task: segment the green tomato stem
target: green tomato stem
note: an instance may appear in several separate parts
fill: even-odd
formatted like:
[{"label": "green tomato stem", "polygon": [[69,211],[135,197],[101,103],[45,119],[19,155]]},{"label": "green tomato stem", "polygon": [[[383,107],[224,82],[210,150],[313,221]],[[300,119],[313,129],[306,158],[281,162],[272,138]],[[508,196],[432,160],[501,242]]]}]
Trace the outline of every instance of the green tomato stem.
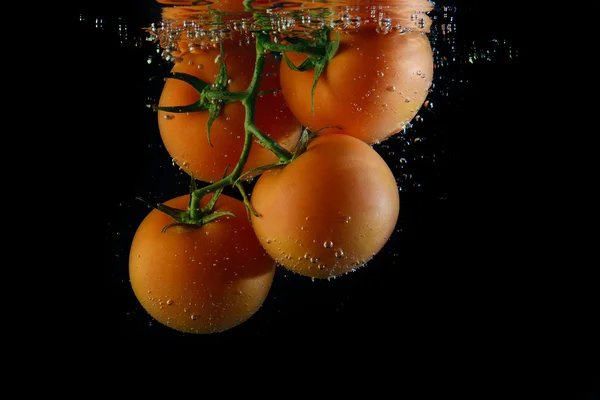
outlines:
[{"label": "green tomato stem", "polygon": [[[249,156],[254,137],[260,145],[269,149],[279,158],[279,162],[273,165],[284,165],[290,163],[293,159],[294,155],[262,132],[255,124],[255,113],[257,96],[261,95],[259,89],[267,53],[271,51],[282,52],[291,51],[305,53],[311,55],[323,55],[323,46],[315,46],[304,40],[292,43],[280,44],[271,42],[267,33],[259,32],[256,38],[256,57],[254,73],[247,89],[242,92],[230,92],[221,87],[217,88],[205,87],[202,93],[205,99],[209,101],[222,101],[227,103],[238,101],[242,103],[245,109],[244,134],[244,143],[240,157],[234,169],[220,180],[197,189],[195,185],[191,186],[190,200],[186,216],[178,217],[179,223],[190,224],[208,222],[207,217],[213,214],[217,217],[223,213],[214,213],[211,206],[209,211],[200,207],[200,200],[208,194],[214,192],[214,196],[219,196],[224,186],[235,186],[241,193],[249,212],[256,214],[256,211],[251,208],[249,200],[240,182],[243,170]],[[213,206],[216,199],[212,199]]]},{"label": "green tomato stem", "polygon": [[190,204],[188,208],[191,220],[196,220],[202,218],[202,211],[200,205],[200,200],[206,195],[212,192],[218,191],[226,186],[232,186],[238,179],[241,175],[251,149],[252,141],[252,134],[247,130],[245,137],[242,152],[237,164],[231,173],[222,179],[203,187],[196,189],[191,192],[191,197]]},{"label": "green tomato stem", "polygon": [[266,57],[267,49],[264,44],[271,43],[266,33],[258,33],[256,39],[256,57],[254,73],[250,84],[247,90],[248,96],[241,101],[246,110],[245,119],[245,128],[246,132],[251,132],[256,138],[259,144],[269,149],[279,158],[282,163],[289,163],[293,156],[292,154],[262,132],[258,128],[255,124],[255,112],[256,100],[259,94],[259,88]]}]

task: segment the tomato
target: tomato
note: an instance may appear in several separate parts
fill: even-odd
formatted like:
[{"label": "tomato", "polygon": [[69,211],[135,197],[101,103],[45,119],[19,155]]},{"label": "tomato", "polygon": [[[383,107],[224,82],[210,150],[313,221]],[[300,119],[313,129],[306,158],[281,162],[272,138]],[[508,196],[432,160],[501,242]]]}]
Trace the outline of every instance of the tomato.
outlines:
[{"label": "tomato", "polygon": [[[379,142],[402,130],[416,115],[428,95],[433,76],[433,54],[427,34],[417,32],[380,34],[373,29],[359,29],[359,30],[341,34],[339,49],[322,74],[317,84],[314,97],[314,115],[311,109],[311,89],[313,84],[314,70],[299,72],[292,70],[285,62],[281,62],[281,82],[282,92],[290,108],[297,119],[312,131],[331,126],[338,126],[344,134],[350,135],[370,144]],[[298,67],[307,56],[289,51],[286,56]],[[327,128],[321,133],[331,133],[339,130],[334,128]]]},{"label": "tomato", "polygon": [[[208,333],[224,331],[240,324],[248,319],[260,308],[270,289],[274,276],[275,264],[258,242],[246,215],[245,207],[241,201],[222,195],[217,200],[215,211],[232,211],[237,217],[225,216],[199,227],[172,226],[162,233],[162,228],[174,221],[168,215],[153,209],[140,224],[134,236],[130,251],[129,262],[130,281],[135,295],[145,310],[157,321],[176,330],[189,333]],[[168,206],[185,209],[189,200],[189,194],[164,202]],[[208,195],[200,203],[206,206]]]},{"label": "tomato", "polygon": [[252,217],[252,225],[260,242],[270,255],[282,266],[299,274],[315,278],[336,277],[360,267],[381,250],[395,228],[399,213],[400,199],[395,179],[387,164],[375,150],[360,140],[348,135],[334,134],[317,137],[310,142],[306,151],[285,167],[270,169],[262,174],[252,191],[251,202],[255,210],[261,215]]},{"label": "tomato", "polygon": [[[158,123],[161,137],[166,149],[177,165],[197,179],[208,182],[213,182],[221,178],[227,166],[232,170],[240,158],[244,140],[245,107],[239,102],[233,102],[225,105],[211,127],[211,140],[213,147],[209,144],[207,133],[208,111],[184,113],[158,112]],[[296,144],[302,127],[291,113],[281,93],[276,91],[258,96],[256,104],[256,125],[261,131],[275,140],[283,147],[289,150]],[[246,90],[252,78],[256,56],[254,45],[241,46],[231,41],[225,41],[225,57],[230,83],[227,90],[239,92]],[[219,49],[183,51],[180,61],[173,66],[172,71],[193,75],[208,83],[214,83],[220,65],[215,62],[219,54]],[[167,78],[159,100],[159,106],[179,106],[191,104],[199,99],[199,94],[192,86],[180,80]],[[269,150],[254,142],[244,171],[279,161],[277,157]],[[270,53],[266,62],[260,87],[261,91],[279,89],[278,62]]]}]

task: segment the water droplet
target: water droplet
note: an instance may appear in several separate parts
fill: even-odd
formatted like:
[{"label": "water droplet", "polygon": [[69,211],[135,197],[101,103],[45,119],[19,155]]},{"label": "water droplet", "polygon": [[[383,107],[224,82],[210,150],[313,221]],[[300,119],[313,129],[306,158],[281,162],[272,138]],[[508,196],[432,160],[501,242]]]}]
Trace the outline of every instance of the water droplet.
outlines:
[{"label": "water droplet", "polygon": [[165,114],[164,117],[164,119],[169,120],[171,120],[175,118],[175,116],[170,114]]},{"label": "water droplet", "polygon": [[344,253],[343,250],[339,249],[337,251],[336,249],[335,256],[337,258],[342,258],[344,257]]},{"label": "water droplet", "polygon": [[325,241],[323,244],[324,247],[327,248],[331,248],[333,247],[333,243],[330,239],[329,241]]},{"label": "water droplet", "polygon": [[199,317],[195,314],[192,314],[191,317],[192,320],[197,320],[198,318]]},{"label": "water droplet", "polygon": [[312,256],[310,259],[311,263],[318,263],[319,259],[315,257],[313,258]]},{"label": "water droplet", "polygon": [[174,303],[172,299],[168,299],[166,302],[167,305],[173,305],[173,303]]},{"label": "water droplet", "polygon": [[326,267],[325,265],[321,264],[319,264],[317,268],[320,270],[324,270]]}]

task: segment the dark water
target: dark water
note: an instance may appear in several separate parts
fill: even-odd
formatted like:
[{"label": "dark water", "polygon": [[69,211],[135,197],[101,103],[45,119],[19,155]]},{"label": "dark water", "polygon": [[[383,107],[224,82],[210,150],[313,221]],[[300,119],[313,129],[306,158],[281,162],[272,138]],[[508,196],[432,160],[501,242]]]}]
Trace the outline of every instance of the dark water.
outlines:
[{"label": "dark water", "polygon": [[[336,280],[315,282],[278,270],[271,292],[262,308],[250,320],[224,333],[205,336],[184,335],[153,321],[139,305],[130,288],[127,273],[128,248],[135,230],[149,209],[134,198],[140,195],[159,201],[187,192],[188,179],[174,166],[160,142],[155,113],[146,105],[158,96],[160,88],[152,78],[168,69],[140,29],[160,19],[160,6],[149,1],[130,1],[114,5],[88,3],[80,6],[80,36],[90,50],[82,56],[93,77],[93,88],[81,89],[92,104],[83,115],[93,139],[85,143],[99,154],[91,173],[99,202],[98,219],[103,257],[95,277],[104,283],[99,312],[93,323],[105,339],[184,339],[192,343],[214,343],[233,337],[307,338],[328,346],[345,339],[356,342],[370,338],[391,339],[395,350],[421,348],[480,353],[492,357],[527,349],[549,356],[545,351],[552,347],[551,335],[564,327],[575,337],[588,338],[598,332],[593,323],[598,317],[598,288],[589,278],[589,269],[580,267],[588,261],[543,245],[551,225],[538,212],[542,206],[530,196],[538,168],[526,171],[522,166],[537,132],[531,118],[531,71],[526,64],[528,55],[525,28],[513,22],[515,13],[506,8],[454,2],[437,2],[438,7],[448,6],[447,12],[436,11],[433,30],[439,34],[442,24],[453,24],[454,34],[434,43],[438,65],[431,100],[434,106],[420,113],[424,120],[415,123],[401,139],[392,139],[375,147],[398,175],[402,173],[401,212],[396,231],[384,249],[364,268]],[[555,262],[577,272],[566,275],[551,266]],[[546,235],[536,235],[541,225]]]}]

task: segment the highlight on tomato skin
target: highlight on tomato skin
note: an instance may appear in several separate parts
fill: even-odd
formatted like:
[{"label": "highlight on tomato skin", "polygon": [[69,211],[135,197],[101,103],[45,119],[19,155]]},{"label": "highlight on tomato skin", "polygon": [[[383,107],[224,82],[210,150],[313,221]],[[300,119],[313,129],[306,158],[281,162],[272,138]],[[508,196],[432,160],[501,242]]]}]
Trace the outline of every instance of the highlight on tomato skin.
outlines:
[{"label": "highlight on tomato skin", "polygon": [[[163,231],[164,227],[174,221],[163,212],[153,209],[140,224],[134,236],[130,251],[129,262],[130,281],[134,293],[143,308],[157,321],[180,332],[202,334],[221,332],[239,325],[247,320],[258,311],[268,294],[274,277],[275,263],[260,245],[248,221],[244,204],[240,201],[222,194],[216,204],[216,211],[231,211],[236,217],[229,216],[221,217],[201,227],[174,226]],[[168,206],[185,209],[189,200],[189,194],[164,202]],[[201,199],[204,207],[211,196]]]},{"label": "highlight on tomato skin", "polygon": [[[244,141],[245,107],[239,102],[233,102],[225,105],[211,127],[209,144],[207,125],[209,117],[209,111],[177,113],[158,111],[158,125],[163,144],[175,163],[185,172],[204,182],[214,182],[221,179],[226,168],[233,169],[240,158]],[[291,150],[297,142],[302,127],[290,110],[284,98],[279,91],[279,62],[272,54],[268,54],[262,76],[260,90],[266,92],[257,97],[255,109],[255,121],[257,127],[287,150]],[[252,44],[241,46],[231,42],[224,42],[225,62],[227,67],[229,82],[227,90],[235,92],[245,91],[250,83],[253,75],[256,51]],[[183,44],[180,59],[172,68],[172,72],[186,73],[197,77],[208,83],[214,83],[219,68],[220,50],[215,48],[190,50]],[[180,80],[169,78],[165,82],[159,101],[158,106],[181,106],[194,103],[200,98],[198,92],[189,84]],[[254,141],[243,172],[259,167],[277,162],[278,158],[268,149]],[[243,178],[250,179],[254,175],[248,174]]]},{"label": "highlight on tomato skin", "polygon": [[345,134],[333,134],[317,137],[310,142],[306,151],[286,167],[267,170],[258,179],[252,193],[251,204],[261,216],[252,216],[252,226],[262,246],[280,265],[298,274],[314,278],[326,278],[337,277],[361,267],[382,249],[394,230],[399,216],[400,204],[399,192],[394,176],[386,163],[376,151],[360,140]]},{"label": "highlight on tomato skin", "polygon": [[[311,92],[314,70],[299,72],[290,68],[286,62],[281,63],[281,82],[282,92],[292,112],[301,123],[313,132],[321,129],[320,134],[335,133],[340,129],[346,134],[355,137],[369,144],[376,144],[403,130],[415,117],[427,98],[433,79],[433,53],[428,36],[421,32],[414,32],[382,34],[367,28],[340,34],[339,48],[334,57],[330,60],[317,83],[314,95],[314,112],[313,114]],[[297,67],[306,59],[306,55],[288,51],[286,55]],[[336,33],[331,33],[332,40]]]}]

